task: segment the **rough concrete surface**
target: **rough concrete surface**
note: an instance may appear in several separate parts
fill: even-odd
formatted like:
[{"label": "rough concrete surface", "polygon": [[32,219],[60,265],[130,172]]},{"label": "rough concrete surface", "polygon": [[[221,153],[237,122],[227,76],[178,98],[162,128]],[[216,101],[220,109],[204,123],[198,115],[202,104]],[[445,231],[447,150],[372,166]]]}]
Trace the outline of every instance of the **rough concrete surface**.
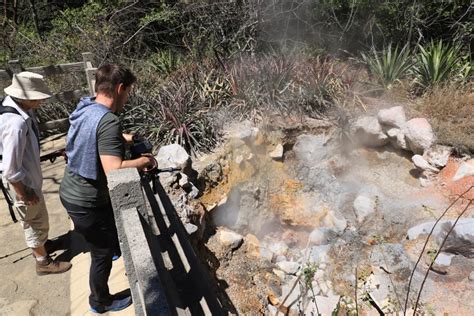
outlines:
[{"label": "rough concrete surface", "polygon": [[[48,208],[50,225],[50,239],[57,238],[65,249],[56,251],[53,256],[67,260],[71,259],[73,266],[68,273],[37,277],[35,270],[35,264],[30,251],[26,247],[20,223],[12,223],[4,197],[0,193],[0,238],[2,242],[0,248],[0,315],[20,316],[25,315],[93,315],[89,310],[88,298],[89,292],[88,280],[90,261],[90,256],[82,238],[71,231],[73,227],[59,199],[59,185],[63,175],[65,163],[61,157],[53,164],[46,162],[42,163],[44,182],[43,190]],[[129,288],[122,259],[114,262],[109,282],[111,293],[117,293]],[[49,139],[42,147],[42,152],[45,153],[64,146],[64,138],[53,140]],[[134,315],[133,306],[119,312],[113,313],[113,315]]]}]

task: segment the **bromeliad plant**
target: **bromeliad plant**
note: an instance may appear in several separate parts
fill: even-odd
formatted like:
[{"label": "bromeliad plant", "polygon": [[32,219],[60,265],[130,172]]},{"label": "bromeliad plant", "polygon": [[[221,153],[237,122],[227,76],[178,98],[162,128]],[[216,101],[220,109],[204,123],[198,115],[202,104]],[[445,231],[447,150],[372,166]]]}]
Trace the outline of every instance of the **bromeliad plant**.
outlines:
[{"label": "bromeliad plant", "polygon": [[432,41],[425,47],[418,45],[419,51],[417,58],[417,63],[415,69],[416,83],[424,90],[444,82],[449,79],[460,70],[464,69],[464,74],[469,73],[471,69],[470,62],[465,62],[463,66],[461,55],[461,46],[457,44],[448,44],[440,40],[436,42]]},{"label": "bromeliad plant", "polygon": [[406,76],[410,68],[413,64],[410,55],[411,54],[410,49],[406,46],[400,49],[398,46],[393,47],[391,43],[380,52],[376,52],[373,48],[370,53],[366,54],[362,53],[362,58],[366,65],[370,74],[376,78],[377,82],[385,88],[390,89],[393,85],[395,83]]},{"label": "bromeliad plant", "polygon": [[131,108],[122,115],[124,128],[145,135],[151,142],[157,146],[176,143],[184,147],[189,153],[196,155],[200,152],[207,152],[215,146],[219,137],[217,123],[209,112],[209,108],[204,106],[198,94],[198,87],[192,85],[192,81],[174,78],[153,91],[149,92],[138,89],[130,99]]}]

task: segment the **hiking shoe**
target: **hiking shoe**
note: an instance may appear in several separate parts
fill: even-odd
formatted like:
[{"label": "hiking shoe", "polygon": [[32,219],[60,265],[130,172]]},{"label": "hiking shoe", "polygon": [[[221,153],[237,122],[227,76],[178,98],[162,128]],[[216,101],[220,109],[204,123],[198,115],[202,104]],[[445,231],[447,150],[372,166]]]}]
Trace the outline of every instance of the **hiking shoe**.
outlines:
[{"label": "hiking shoe", "polygon": [[71,263],[67,262],[60,261],[54,260],[50,257],[49,256],[44,260],[40,261],[36,260],[36,271],[37,275],[57,274],[65,272],[71,269],[72,265]]},{"label": "hiking shoe", "polygon": [[95,313],[100,314],[108,312],[114,312],[122,310],[126,308],[132,304],[132,300],[131,296],[129,296],[122,298],[113,300],[111,304],[109,306],[105,306],[97,307],[95,308],[91,307],[91,312]]}]

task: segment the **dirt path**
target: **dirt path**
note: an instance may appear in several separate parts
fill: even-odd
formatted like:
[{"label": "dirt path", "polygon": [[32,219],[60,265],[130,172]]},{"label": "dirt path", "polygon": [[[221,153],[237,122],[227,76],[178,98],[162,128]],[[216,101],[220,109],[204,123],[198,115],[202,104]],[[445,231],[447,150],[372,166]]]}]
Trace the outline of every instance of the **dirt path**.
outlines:
[{"label": "dirt path", "polygon": [[[0,201],[0,240],[2,240],[0,248],[0,315],[20,316],[25,315],[93,315],[89,310],[88,298],[89,292],[88,280],[90,260],[87,248],[82,238],[72,231],[73,226],[59,200],[59,184],[62,179],[65,164],[63,159],[59,159],[54,163],[46,162],[42,163],[44,182],[43,190],[50,217],[50,239],[57,239],[63,249],[56,251],[54,255],[65,260],[70,260],[73,264],[71,271],[63,274],[37,277],[34,262],[30,251],[26,247],[22,230],[19,224],[11,221],[6,203],[1,194]],[[129,288],[122,259],[121,258],[114,263],[109,283],[112,294]],[[50,140],[42,145],[42,151],[46,152],[64,146],[64,137],[56,140]],[[112,315],[134,315],[133,306]]]}]

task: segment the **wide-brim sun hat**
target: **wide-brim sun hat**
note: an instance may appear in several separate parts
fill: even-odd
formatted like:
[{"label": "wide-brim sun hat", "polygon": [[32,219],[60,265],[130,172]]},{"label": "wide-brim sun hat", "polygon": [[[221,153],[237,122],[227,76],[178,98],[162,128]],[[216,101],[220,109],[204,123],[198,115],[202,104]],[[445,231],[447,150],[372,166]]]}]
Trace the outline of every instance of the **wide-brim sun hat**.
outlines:
[{"label": "wide-brim sun hat", "polygon": [[26,71],[16,74],[14,74],[12,80],[12,84],[3,90],[8,95],[15,98],[23,100],[41,100],[49,98],[53,95],[44,81],[43,76],[36,73]]}]

